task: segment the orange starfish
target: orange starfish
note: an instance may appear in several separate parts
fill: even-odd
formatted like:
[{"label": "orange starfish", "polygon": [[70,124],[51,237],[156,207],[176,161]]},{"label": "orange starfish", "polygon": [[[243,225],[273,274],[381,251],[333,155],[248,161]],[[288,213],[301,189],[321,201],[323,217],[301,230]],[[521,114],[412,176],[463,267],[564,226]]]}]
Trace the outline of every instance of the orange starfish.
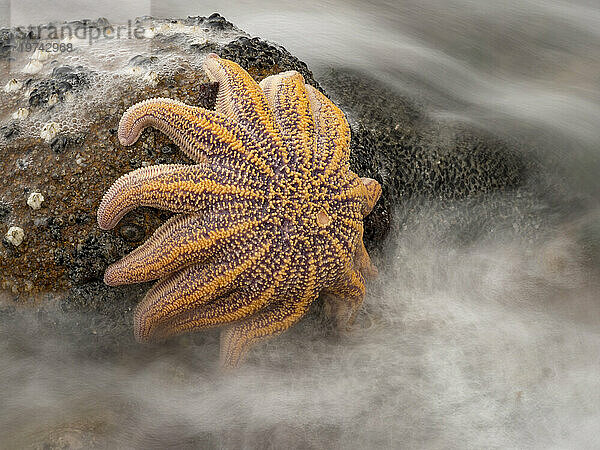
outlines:
[{"label": "orange starfish", "polygon": [[126,212],[141,205],[166,209],[178,213],[155,232],[148,241],[105,271],[105,283],[114,285],[159,279],[135,310],[134,321],[135,338],[143,342],[203,328],[226,325],[221,337],[221,363],[228,367],[236,366],[254,342],[286,330],[303,316],[320,293],[324,294],[340,326],[351,324],[366,292],[364,278],[376,274],[363,243],[363,219],[371,210],[382,192],[378,181],[359,177],[349,170],[350,127],[340,109],[293,70],[265,78],[259,85],[238,65],[210,53],[203,66],[210,78],[220,83],[215,112],[163,98],[150,99],[131,106],[120,120],[118,135],[122,145],[132,145],[145,127],[152,126],[167,134],[197,165],[162,165],[139,169],[119,178],[106,193],[97,212],[100,228],[112,229]]}]

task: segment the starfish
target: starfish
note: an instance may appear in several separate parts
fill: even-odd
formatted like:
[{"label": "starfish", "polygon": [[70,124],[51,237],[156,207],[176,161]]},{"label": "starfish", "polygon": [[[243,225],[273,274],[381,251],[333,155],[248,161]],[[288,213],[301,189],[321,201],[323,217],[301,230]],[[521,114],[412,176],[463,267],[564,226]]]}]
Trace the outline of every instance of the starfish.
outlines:
[{"label": "starfish", "polygon": [[350,128],[343,112],[318,90],[307,84],[298,72],[290,71],[267,77],[259,83],[236,63],[209,53],[203,65],[210,79],[219,83],[215,112],[167,98],[153,98],[133,105],[122,115],[117,134],[122,145],[132,145],[148,125],[156,128],[173,140],[196,164],[157,165],[139,169],[121,176],[104,195],[97,214],[100,229],[112,229],[127,212],[140,205],[161,208],[177,213],[164,224],[141,246],[106,269],[104,280],[110,286],[158,279],[134,312],[134,335],[140,343],[209,327],[224,326],[221,336],[221,364],[225,367],[237,366],[254,342],[282,332],[298,321],[321,293],[326,300],[327,309],[341,328],[350,327],[365,296],[365,279],[377,275],[363,242],[363,220],[378,200],[382,189],[377,181],[359,177],[349,169]]}]

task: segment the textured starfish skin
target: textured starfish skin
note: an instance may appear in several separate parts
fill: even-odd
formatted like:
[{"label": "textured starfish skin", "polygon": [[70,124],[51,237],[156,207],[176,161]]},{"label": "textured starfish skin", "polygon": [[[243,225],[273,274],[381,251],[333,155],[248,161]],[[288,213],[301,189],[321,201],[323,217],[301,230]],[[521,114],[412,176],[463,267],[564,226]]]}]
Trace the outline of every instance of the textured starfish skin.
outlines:
[{"label": "textured starfish skin", "polygon": [[215,111],[189,106],[175,100],[160,98],[147,100],[130,107],[120,121],[118,135],[122,145],[132,145],[145,127],[152,126],[167,134],[197,165],[162,165],[139,169],[119,178],[106,193],[97,212],[100,228],[112,229],[127,212],[141,204],[180,213],[161,226],[148,241],[105,271],[105,283],[115,285],[158,279],[134,313],[134,334],[139,341],[149,341],[204,328],[226,325],[221,337],[221,364],[229,368],[237,365],[252,344],[261,339],[282,332],[299,320],[319,294],[323,293],[339,326],[350,326],[365,296],[365,279],[377,275],[363,244],[363,218],[371,211],[382,191],[377,181],[359,177],[349,170],[350,129],[342,111],[320,92],[307,84],[295,70],[268,77],[258,84],[237,64],[210,54],[203,67],[219,87]]}]

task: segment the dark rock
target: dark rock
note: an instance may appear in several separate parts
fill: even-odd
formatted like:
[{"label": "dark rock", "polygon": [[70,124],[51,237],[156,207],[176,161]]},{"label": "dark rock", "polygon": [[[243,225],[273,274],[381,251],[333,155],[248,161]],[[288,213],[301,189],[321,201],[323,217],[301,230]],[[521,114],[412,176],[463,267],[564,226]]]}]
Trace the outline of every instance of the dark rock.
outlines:
[{"label": "dark rock", "polygon": [[177,151],[177,147],[176,146],[172,144],[167,144],[169,145],[165,145],[160,148],[160,153],[167,155],[169,155],[174,153]]},{"label": "dark rock", "polygon": [[194,43],[190,45],[190,49],[204,53],[212,53],[219,52],[219,51],[221,47],[216,43],[212,42],[206,42],[202,43]]},{"label": "dark rock", "polygon": [[[340,70],[329,72],[324,83],[333,100],[345,111],[351,121],[352,135],[350,159],[351,169],[360,175],[374,178],[382,184],[382,198],[365,222],[365,240],[369,248],[381,248],[392,222],[400,228],[430,227],[432,236],[468,243],[487,233],[504,232],[518,218],[519,225],[513,231],[527,235],[535,233],[539,224],[532,214],[544,204],[543,189],[538,189],[541,168],[534,158],[521,151],[514,143],[508,143],[472,126],[455,122],[439,122],[429,118],[422,107],[391,91],[387,87],[363,74]],[[426,214],[426,210],[438,212],[436,217]]]},{"label": "dark rock", "polygon": [[51,77],[49,79],[31,82],[32,85],[29,97],[29,106],[41,106],[47,104],[52,95],[57,95],[61,102],[64,98],[65,93],[89,86],[90,80],[90,72],[81,66],[74,67],[68,66],[54,67]]},{"label": "dark rock", "polygon": [[128,65],[133,66],[137,66],[146,68],[150,66],[158,61],[158,56],[136,55],[129,60]]},{"label": "dark rock", "polygon": [[67,147],[69,143],[69,138],[65,135],[58,135],[51,141],[50,145],[51,149],[56,153],[62,153]]},{"label": "dark rock", "polygon": [[202,25],[208,29],[225,30],[231,30],[235,28],[233,24],[227,20],[218,13],[215,12],[208,17],[198,16],[191,16],[184,20],[184,23],[188,25]]},{"label": "dark rock", "polygon": [[352,168],[358,173],[373,177],[383,183],[388,200],[395,199],[395,203],[416,196],[441,199],[459,199],[475,194],[517,187],[522,183],[525,175],[525,163],[518,154],[491,136],[486,136],[465,130],[455,129],[453,125],[448,125],[446,131],[452,133],[451,141],[442,146],[438,143],[428,142],[428,135],[435,124],[421,123],[419,128],[412,129],[414,135],[408,136],[397,130],[385,128],[367,128],[362,124],[355,126],[351,148]]},{"label": "dark rock", "polygon": [[80,212],[75,215],[74,223],[78,225],[81,225],[89,223],[92,221],[92,216],[89,214],[84,212]]},{"label": "dark rock", "polygon": [[53,239],[58,240],[61,238],[61,230],[65,224],[63,219],[60,217],[49,217],[46,221],[46,226],[50,235]]},{"label": "dark rock", "polygon": [[0,222],[4,222],[8,217],[10,214],[12,210],[11,206],[7,203],[0,201]]},{"label": "dark rock", "polygon": [[10,29],[2,28],[0,31],[0,59],[6,59],[11,53],[14,47],[13,42],[13,34]]},{"label": "dark rock", "polygon": [[19,170],[24,171],[29,167],[30,163],[26,158],[18,158],[16,162],[16,166]]},{"label": "dark rock", "polygon": [[20,133],[20,129],[16,123],[12,122],[7,125],[4,125],[0,127],[0,134],[6,139],[10,139],[16,137]]},{"label": "dark rock", "polygon": [[71,253],[63,252],[56,255],[56,263],[65,267],[69,278],[71,282],[77,285],[86,282],[103,278],[104,271],[108,265],[124,255],[130,248],[118,237],[112,233],[91,233]]},{"label": "dark rock", "polygon": [[15,258],[19,257],[22,253],[23,247],[21,247],[25,244],[21,244],[20,246],[16,246],[9,242],[5,235],[2,238],[2,244],[5,249],[5,254],[10,258]]},{"label": "dark rock", "polygon": [[220,30],[233,29],[233,23],[229,22],[223,17],[219,14],[215,12],[215,13],[211,14],[208,18],[204,23],[210,27]]},{"label": "dark rock", "polygon": [[267,42],[257,37],[253,38],[241,37],[224,46],[220,51],[219,56],[232,60],[239,64],[257,78],[263,78],[266,76],[284,71],[295,70],[302,74],[306,82],[311,85],[320,89],[319,85],[315,80],[312,73],[308,68],[306,64],[292,55],[285,48]]},{"label": "dark rock", "polygon": [[138,168],[142,167],[142,162],[139,158],[135,157],[129,160],[129,164],[132,169],[138,169]]},{"label": "dark rock", "polygon": [[137,225],[133,224],[123,224],[119,229],[119,233],[122,238],[129,242],[135,243],[140,241],[145,237],[145,232],[143,228]]}]

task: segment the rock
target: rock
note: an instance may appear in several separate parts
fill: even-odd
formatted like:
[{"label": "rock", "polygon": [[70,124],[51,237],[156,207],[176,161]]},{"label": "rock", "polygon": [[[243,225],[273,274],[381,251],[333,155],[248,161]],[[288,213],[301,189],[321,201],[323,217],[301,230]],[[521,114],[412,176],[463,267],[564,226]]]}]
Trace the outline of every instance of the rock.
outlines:
[{"label": "rock", "polygon": [[129,60],[128,64],[132,66],[148,67],[154,64],[158,61],[158,57],[154,56],[136,55]]},{"label": "rock", "polygon": [[4,222],[5,220],[9,215],[11,211],[11,209],[10,205],[4,202],[0,201],[0,222]]},{"label": "rock", "polygon": [[27,204],[34,210],[39,210],[44,200],[44,195],[38,192],[32,192],[29,196],[27,200]]},{"label": "rock", "polygon": [[226,30],[230,30],[234,29],[234,25],[216,12],[207,17],[197,16],[185,18],[183,23],[202,26],[208,29]]},{"label": "rock", "polygon": [[60,130],[60,126],[57,122],[48,122],[43,125],[40,131],[40,137],[48,143],[52,142],[59,132]]},{"label": "rock", "polygon": [[[396,230],[427,222],[434,230],[453,229],[447,233],[467,241],[476,238],[492,224],[508,222],[519,232],[535,221],[530,203],[540,195],[530,187],[537,183],[535,165],[525,160],[514,147],[465,124],[445,124],[429,119],[422,109],[362,75],[339,71],[324,78],[322,88],[306,65],[281,47],[247,35],[218,14],[207,17],[192,17],[180,20],[141,19],[136,23],[151,27],[149,54],[138,55],[139,47],[119,59],[109,51],[103,54],[103,40],[94,43],[94,72],[84,65],[73,67],[56,56],[56,66],[49,76],[23,77],[16,81],[28,84],[30,115],[20,120],[23,132],[1,136],[0,154],[5,168],[0,183],[0,230],[5,235],[9,220],[27,229],[27,245],[0,248],[0,286],[16,294],[66,291],[65,309],[76,310],[93,309],[106,317],[107,324],[93,326],[107,333],[130,333],[130,309],[143,295],[146,287],[139,285],[111,288],[101,282],[106,267],[132,250],[169,217],[169,213],[142,207],[126,215],[116,230],[99,231],[94,217],[104,192],[120,176],[142,165],[190,162],[161,132],[149,128],[132,147],[121,147],[116,132],[121,115],[131,104],[155,96],[169,97],[210,109],[214,107],[218,85],[209,81],[199,66],[206,53],[216,51],[246,68],[258,80],[281,71],[298,70],[310,84],[326,91],[350,117],[352,132],[351,168],[361,175],[375,178],[383,184],[383,198],[366,221],[365,239],[369,248],[382,248],[394,222]],[[43,187],[46,200],[42,218],[21,200],[27,186]],[[0,107],[10,113],[24,106],[17,95],[0,97]],[[427,216],[428,207],[437,201],[441,213]],[[0,43],[5,49],[9,32],[0,29]],[[198,44],[198,27],[209,38]],[[145,79],[150,67],[155,75],[152,83]],[[54,94],[59,101],[49,109],[48,102]],[[127,67],[139,68],[138,75],[127,72]],[[73,95],[72,101],[64,102],[66,92]],[[460,214],[463,210],[476,211],[475,215]],[[64,150],[72,143],[78,152]],[[11,122],[0,123],[3,132]],[[509,196],[515,202],[498,201]],[[119,316],[118,323],[108,323]],[[106,65],[105,74],[99,67]]]},{"label": "rock", "polygon": [[257,37],[253,38],[242,36],[222,47],[219,51],[219,56],[232,60],[244,67],[254,77],[259,81],[271,74],[291,70],[295,70],[302,74],[306,82],[311,85],[320,89],[319,85],[315,80],[312,73],[308,68],[306,64],[292,55],[284,48],[267,42]]},{"label": "rock", "polygon": [[122,238],[129,242],[135,243],[141,241],[145,236],[144,229],[138,225],[132,224],[123,224],[119,229],[119,233]]},{"label": "rock", "polygon": [[423,107],[396,93],[381,83],[365,75],[346,70],[331,70],[324,78],[322,84],[331,97],[348,115],[352,130],[351,153],[351,167],[356,173],[376,179],[382,183],[383,191],[382,198],[366,221],[367,247],[380,249],[393,221],[397,229],[428,229],[431,240],[465,246],[480,238],[498,238],[508,230],[529,239],[538,235],[542,221],[549,219],[552,203],[548,198],[555,195],[554,188],[546,183],[543,176],[543,169],[531,151],[525,152],[515,143],[506,142],[471,125],[458,122],[443,122],[430,118]]},{"label": "rock", "polygon": [[29,95],[29,105],[35,107],[58,102],[64,100],[66,94],[73,90],[89,86],[90,80],[89,81],[90,73],[81,66],[73,67],[66,65],[54,68],[50,78],[33,82],[30,87],[31,91]]},{"label": "rock", "polygon": [[60,153],[64,151],[68,145],[69,141],[69,138],[65,135],[59,135],[61,134],[57,135],[51,140],[50,144],[50,148],[56,153]]},{"label": "rock", "polygon": [[21,227],[13,226],[8,229],[8,230],[5,236],[6,241],[17,248],[23,242],[24,236],[24,231]]},{"label": "rock", "polygon": [[171,144],[167,145],[165,145],[160,148],[159,152],[165,155],[169,155],[172,154],[177,151],[177,147],[175,145]]},{"label": "rock", "polygon": [[15,137],[19,135],[20,129],[16,123],[12,122],[5,125],[0,126],[0,135],[2,135],[7,140]]},{"label": "rock", "polygon": [[0,30],[0,60],[8,58],[14,46],[12,39],[12,31],[8,29],[4,28]]},{"label": "rock", "polygon": [[[108,264],[121,257],[129,251],[130,247],[126,244],[117,236],[111,233],[93,233],[89,234],[83,241],[78,243],[73,250],[69,251],[65,249],[55,253],[55,263],[66,268],[68,278],[72,284],[76,285],[95,280],[101,280],[105,269]],[[74,217],[71,221],[75,222]]]}]

